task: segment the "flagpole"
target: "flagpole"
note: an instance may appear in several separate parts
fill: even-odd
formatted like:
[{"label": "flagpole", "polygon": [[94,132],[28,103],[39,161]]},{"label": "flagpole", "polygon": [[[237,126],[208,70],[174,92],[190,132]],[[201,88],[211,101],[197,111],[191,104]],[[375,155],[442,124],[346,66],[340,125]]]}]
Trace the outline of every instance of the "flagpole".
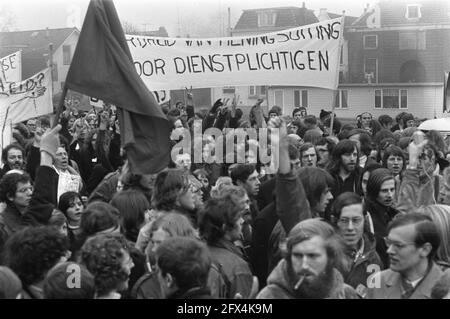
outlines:
[{"label": "flagpole", "polygon": [[339,84],[339,75],[340,63],[341,57],[343,53],[342,47],[344,38],[344,27],[345,15],[345,11],[343,11],[343,13],[341,21],[341,37],[340,37],[338,50],[339,50],[337,65],[336,76],[336,88],[333,92],[332,103],[332,109],[330,127],[330,135],[334,137],[334,133],[333,129],[334,125],[335,109],[336,102],[338,102],[339,96],[339,92],[338,88]]},{"label": "flagpole", "polygon": [[68,90],[65,84],[64,85],[64,86],[61,97],[60,98],[56,111],[55,119],[56,119],[53,125],[54,128],[59,122],[59,119],[62,112],[62,110],[64,106],[64,101]]}]

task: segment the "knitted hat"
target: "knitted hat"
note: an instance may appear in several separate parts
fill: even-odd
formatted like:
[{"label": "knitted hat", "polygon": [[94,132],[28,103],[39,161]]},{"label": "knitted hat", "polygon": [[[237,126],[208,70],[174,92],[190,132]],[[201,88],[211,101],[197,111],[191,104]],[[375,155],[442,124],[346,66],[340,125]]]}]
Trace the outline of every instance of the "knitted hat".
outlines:
[{"label": "knitted hat", "polygon": [[320,120],[322,120],[331,114],[333,112],[326,111],[322,109],[320,112],[319,116]]},{"label": "knitted hat", "polygon": [[17,275],[10,269],[8,267],[0,266],[0,299],[16,299],[22,289],[21,281]]},{"label": "knitted hat", "polygon": [[384,168],[380,168],[375,170],[371,173],[367,183],[367,193],[369,197],[373,200],[375,200],[378,196],[382,184],[386,181],[395,178],[392,174],[388,169]]},{"label": "knitted hat", "polygon": [[270,115],[271,113],[275,113],[278,115],[276,116],[280,116],[282,115],[282,111],[280,107],[278,106],[273,106],[268,113]]}]

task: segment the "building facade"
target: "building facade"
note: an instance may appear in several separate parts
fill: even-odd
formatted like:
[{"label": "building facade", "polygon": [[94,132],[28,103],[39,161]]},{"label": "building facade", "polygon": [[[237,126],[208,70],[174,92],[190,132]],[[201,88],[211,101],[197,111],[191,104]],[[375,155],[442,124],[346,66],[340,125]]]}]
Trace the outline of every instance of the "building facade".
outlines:
[{"label": "building facade", "polygon": [[[344,118],[354,118],[363,112],[370,112],[375,117],[384,114],[394,116],[403,111],[409,112],[420,118],[442,117],[443,113],[443,87],[444,73],[450,69],[450,2],[443,0],[400,0],[394,1],[382,0],[370,7],[366,7],[360,18],[345,16],[345,31],[340,64],[339,87],[337,91],[308,87],[254,87],[213,89],[213,98],[225,96],[229,92],[239,94],[243,105],[253,105],[258,97],[268,98],[269,106],[277,105],[283,108],[283,114],[290,115],[294,107],[303,106],[307,107],[308,113],[318,115],[321,109],[331,110],[334,102],[337,116]],[[328,13],[325,9],[321,9],[316,19],[312,18],[283,25],[275,24],[270,27],[258,28],[261,21],[267,24],[274,21],[274,16],[268,13],[274,12],[276,18],[280,8],[245,10],[232,33],[233,36],[270,32],[339,17],[339,14]],[[307,10],[309,17],[312,11],[302,7],[289,10]]]},{"label": "building facade", "polygon": [[369,111],[375,116],[383,114],[395,115],[403,111],[409,112],[420,118],[441,117],[443,112],[443,88],[444,72],[450,70],[450,58],[448,54],[450,47],[450,6],[448,1],[428,1],[406,0],[390,1],[382,0],[365,13],[346,30],[349,52],[348,72],[345,76],[345,81],[340,83],[340,89],[347,92],[347,109],[338,109],[337,114],[343,116]]},{"label": "building facade", "polygon": [[[265,8],[244,10],[235,26],[230,32],[230,36],[241,36],[254,35],[268,33],[319,22],[317,18],[312,10],[306,9],[304,2],[302,7],[285,7]],[[239,107],[243,109],[244,113],[248,113],[250,109],[260,97],[264,99],[262,106],[267,113],[269,106],[277,105],[287,108],[288,103],[286,99],[287,89],[282,87],[281,89],[264,86],[240,86],[242,87],[232,86],[234,87],[212,88],[212,100],[214,101],[219,98],[225,97],[232,98],[234,95],[239,96]]]},{"label": "building facade", "polygon": [[22,78],[23,80],[50,66],[50,44],[53,44],[52,61],[53,59],[53,70],[52,74],[53,82],[53,94],[57,94],[61,91],[65,81],[76,46],[79,36],[79,30],[75,28],[63,28],[59,29],[50,29],[10,32],[0,32],[0,56],[5,56],[17,51],[22,50]]}]

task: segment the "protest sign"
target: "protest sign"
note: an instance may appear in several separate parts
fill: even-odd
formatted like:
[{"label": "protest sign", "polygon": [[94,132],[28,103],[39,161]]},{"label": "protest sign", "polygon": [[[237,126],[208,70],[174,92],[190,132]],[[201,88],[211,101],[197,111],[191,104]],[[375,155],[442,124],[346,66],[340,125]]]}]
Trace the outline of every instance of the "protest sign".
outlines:
[{"label": "protest sign", "polygon": [[52,94],[52,90],[50,68],[48,68],[21,82],[15,82],[0,84],[0,118],[7,120],[11,120],[12,124],[15,124],[26,120],[32,118],[51,113],[53,112]]},{"label": "protest sign", "polygon": [[205,39],[162,38],[131,35],[126,35],[126,39],[131,52],[136,70],[149,89],[154,90],[163,90],[210,87],[262,85],[306,86],[337,89],[337,74],[339,66],[339,47],[342,36],[342,19],[338,18],[300,27],[266,34],[236,37]]},{"label": "protest sign", "polygon": [[[167,103],[170,99],[170,91],[164,90],[160,90],[158,91],[151,91],[153,94],[156,100],[159,104]],[[90,105],[97,108],[103,108],[104,101],[103,103],[103,101],[99,99],[94,97],[90,97]]]},{"label": "protest sign", "polygon": [[16,82],[20,82],[22,79],[22,61],[21,50],[11,54],[5,57],[0,58],[0,83]]},{"label": "protest sign", "polygon": [[153,94],[155,98],[160,105],[166,103],[170,101],[170,91],[166,90],[160,90],[158,91],[152,91]]}]

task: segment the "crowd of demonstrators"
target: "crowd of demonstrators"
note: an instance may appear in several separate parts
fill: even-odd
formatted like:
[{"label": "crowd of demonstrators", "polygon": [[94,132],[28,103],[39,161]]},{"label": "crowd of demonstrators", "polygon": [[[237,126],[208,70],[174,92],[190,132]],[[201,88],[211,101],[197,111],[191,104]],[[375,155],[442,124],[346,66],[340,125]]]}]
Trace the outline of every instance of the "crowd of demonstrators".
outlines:
[{"label": "crowd of demonstrators", "polygon": [[[66,109],[52,130],[49,116],[15,124],[12,143],[3,148],[0,175],[0,298],[67,299],[131,299],[288,298],[443,298],[450,295],[450,139],[436,131],[421,132],[417,127],[420,122],[410,113],[403,112],[394,118],[383,114],[376,119],[368,112],[361,113],[352,124],[325,109],[316,117],[303,106],[286,115],[277,105],[264,112],[260,98],[251,109],[247,118],[239,107],[239,97],[219,99],[207,110],[195,110],[192,94],[188,90],[186,102],[162,107],[172,129],[170,140],[173,147],[183,145],[183,152],[175,153],[165,169],[155,174],[139,175],[132,173],[125,151],[121,147],[120,127],[114,108],[110,105],[84,113]],[[247,133],[241,141],[232,129]]]}]

